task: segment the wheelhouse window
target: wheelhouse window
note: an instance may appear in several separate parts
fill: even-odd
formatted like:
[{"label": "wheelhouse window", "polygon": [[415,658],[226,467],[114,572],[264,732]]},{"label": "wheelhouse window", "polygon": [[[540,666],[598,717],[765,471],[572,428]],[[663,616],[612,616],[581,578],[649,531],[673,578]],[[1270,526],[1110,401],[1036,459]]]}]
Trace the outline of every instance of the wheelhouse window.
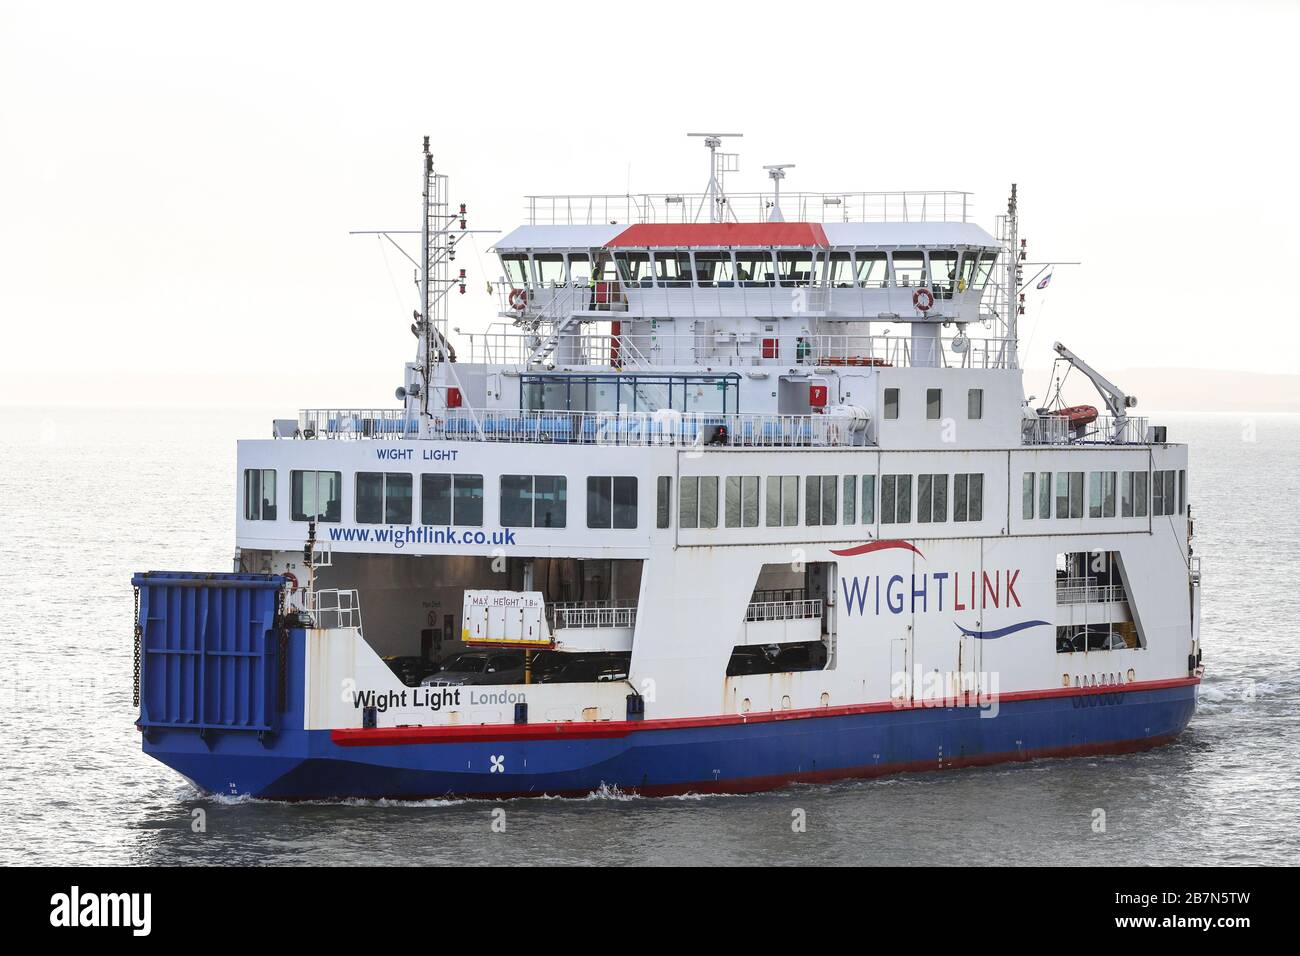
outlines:
[{"label": "wheelhouse window", "polygon": [[277,517],[276,471],[272,469],[244,469],[244,495],[245,501],[244,516],[246,520],[263,520],[274,521]]},{"label": "wheelhouse window", "polygon": [[978,473],[955,475],[953,484],[954,496],[953,520],[957,522],[982,520],[983,489],[983,473]]},{"label": "wheelhouse window", "polygon": [[302,521],[339,522],[341,518],[341,498],[342,474],[336,471],[303,471],[293,470],[291,474],[291,520]]},{"label": "wheelhouse window", "polygon": [[958,283],[958,253],[954,250],[939,250],[929,252],[929,275],[931,279],[931,285],[937,297],[950,298]]},{"label": "wheelhouse window", "polygon": [[780,279],[780,285],[784,287],[800,287],[810,285],[812,276],[812,251],[783,251],[778,253],[778,267]]},{"label": "wheelhouse window", "polygon": [[482,526],[483,521],[483,475],[439,473],[421,475],[421,520],[424,525]]},{"label": "wheelhouse window", "polygon": [[565,284],[565,269],[564,258],[563,254],[538,254],[534,256],[534,261],[539,285],[543,287],[557,287]]},{"label": "wheelhouse window", "polygon": [[900,287],[910,287],[923,286],[925,282],[925,260],[924,253],[919,251],[900,251],[892,253],[892,258],[894,278],[894,285]]},{"label": "wheelhouse window", "polygon": [[628,253],[620,252],[615,254],[615,259],[621,280],[625,286],[647,288],[653,286],[650,253]]},{"label": "wheelhouse window", "polygon": [[668,529],[671,525],[671,512],[672,500],[671,496],[672,476],[658,476],[656,482],[656,527],[660,529]]},{"label": "wheelhouse window", "polygon": [[705,288],[730,287],[734,286],[734,269],[730,252],[696,252],[694,256],[696,277],[698,285]]},{"label": "wheelhouse window", "polygon": [[887,253],[881,251],[865,251],[859,250],[855,254],[857,285],[862,288],[885,288],[889,285],[888,278]]},{"label": "wheelhouse window", "polygon": [[917,476],[917,523],[942,523],[947,521],[948,507],[948,474],[922,474]]},{"label": "wheelhouse window", "polygon": [[759,490],[760,480],[758,476],[727,476],[725,480],[725,526],[729,528],[742,527],[757,527],[759,523]]},{"label": "wheelhouse window", "polygon": [[766,525],[770,527],[793,526],[799,524],[798,499],[798,476],[768,476],[766,491]]},{"label": "wheelhouse window", "polygon": [[502,475],[500,482],[500,519],[502,527],[566,528],[567,508],[567,480],[565,476]]},{"label": "wheelhouse window", "polygon": [[637,478],[633,476],[592,476],[587,478],[587,527],[592,528],[633,529],[637,527]]},{"label": "wheelhouse window", "polygon": [[507,254],[502,256],[502,260],[506,273],[506,277],[512,286],[519,287],[527,287],[531,284],[529,272],[529,266],[527,256],[520,254]]},{"label": "wheelhouse window", "polygon": [[958,284],[958,292],[966,291],[974,286],[980,257],[978,252],[969,251],[962,254],[961,263],[961,278]]},{"label": "wheelhouse window", "polygon": [[817,285],[828,285],[833,288],[853,288],[855,281],[851,252],[843,251],[833,251],[826,255],[819,257],[817,261]]},{"label": "wheelhouse window", "polygon": [[413,479],[409,473],[384,473],[358,472],[356,478],[355,520],[359,523],[411,524],[412,518]]},{"label": "wheelhouse window", "polygon": [[717,527],[718,513],[718,478],[714,476],[685,476],[679,479],[679,527],[686,528],[713,529]]},{"label": "wheelhouse window", "polygon": [[884,475],[881,479],[881,512],[880,517],[881,523],[911,523],[911,503],[912,475]]},{"label": "wheelhouse window", "polygon": [[585,287],[591,284],[592,278],[590,255],[584,253],[568,254],[568,280],[570,285],[576,287]]},{"label": "wheelhouse window", "polygon": [[682,250],[678,251],[658,250],[654,254],[657,281],[660,287],[673,288],[682,288],[690,286],[691,266],[691,255],[689,251]]},{"label": "wheelhouse window", "polygon": [[736,253],[736,267],[737,279],[743,287],[770,287],[775,285],[775,271],[771,252],[744,251]]},{"label": "wheelhouse window", "polygon": [[997,255],[993,252],[985,252],[980,255],[975,273],[974,288],[980,291],[984,288],[991,276],[996,263]]}]

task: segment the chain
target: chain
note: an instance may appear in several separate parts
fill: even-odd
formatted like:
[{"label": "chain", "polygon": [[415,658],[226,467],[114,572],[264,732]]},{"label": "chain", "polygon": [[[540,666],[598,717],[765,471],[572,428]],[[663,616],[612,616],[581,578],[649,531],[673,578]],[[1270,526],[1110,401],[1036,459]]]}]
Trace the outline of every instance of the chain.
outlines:
[{"label": "chain", "polygon": [[281,712],[287,709],[287,658],[289,631],[285,615],[285,591],[283,587],[278,593],[277,604],[278,660],[278,707]]},{"label": "chain", "polygon": [[142,639],[143,628],[140,622],[140,590],[137,586],[134,590],[134,664],[133,687],[133,706],[140,707],[140,683]]}]

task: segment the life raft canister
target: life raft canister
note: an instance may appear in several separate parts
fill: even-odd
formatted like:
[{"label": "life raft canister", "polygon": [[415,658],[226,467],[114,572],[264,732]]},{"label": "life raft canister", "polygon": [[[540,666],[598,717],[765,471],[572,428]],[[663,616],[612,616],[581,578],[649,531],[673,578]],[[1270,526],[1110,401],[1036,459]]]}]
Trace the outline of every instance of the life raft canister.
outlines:
[{"label": "life raft canister", "polygon": [[927,288],[922,287],[917,289],[913,292],[912,299],[913,304],[916,309],[921,312],[927,312],[934,306],[934,294]]},{"label": "life raft canister", "polygon": [[528,295],[526,290],[516,288],[511,290],[509,294],[508,301],[511,308],[521,312],[525,309],[528,299]]}]

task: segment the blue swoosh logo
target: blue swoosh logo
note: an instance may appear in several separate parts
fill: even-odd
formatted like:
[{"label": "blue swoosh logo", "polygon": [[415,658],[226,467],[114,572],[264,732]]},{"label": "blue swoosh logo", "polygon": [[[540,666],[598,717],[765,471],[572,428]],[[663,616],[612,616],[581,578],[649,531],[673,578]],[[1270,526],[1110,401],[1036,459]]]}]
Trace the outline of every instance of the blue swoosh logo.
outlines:
[{"label": "blue swoosh logo", "polygon": [[994,639],[1003,637],[1032,627],[1048,625],[1049,622],[1041,620],[1030,620],[994,630],[980,631],[968,629],[959,624],[955,624],[963,635],[981,639]]}]

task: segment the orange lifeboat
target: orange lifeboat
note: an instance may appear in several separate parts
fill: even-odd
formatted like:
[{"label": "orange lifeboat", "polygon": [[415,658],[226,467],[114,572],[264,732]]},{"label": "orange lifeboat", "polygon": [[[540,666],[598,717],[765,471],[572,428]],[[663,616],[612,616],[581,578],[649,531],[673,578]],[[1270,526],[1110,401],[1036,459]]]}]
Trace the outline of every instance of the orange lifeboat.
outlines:
[{"label": "orange lifeboat", "polygon": [[1081,429],[1091,424],[1097,420],[1099,413],[1096,407],[1088,405],[1081,405],[1077,406],[1071,406],[1047,412],[1048,415],[1065,419],[1071,429]]}]

